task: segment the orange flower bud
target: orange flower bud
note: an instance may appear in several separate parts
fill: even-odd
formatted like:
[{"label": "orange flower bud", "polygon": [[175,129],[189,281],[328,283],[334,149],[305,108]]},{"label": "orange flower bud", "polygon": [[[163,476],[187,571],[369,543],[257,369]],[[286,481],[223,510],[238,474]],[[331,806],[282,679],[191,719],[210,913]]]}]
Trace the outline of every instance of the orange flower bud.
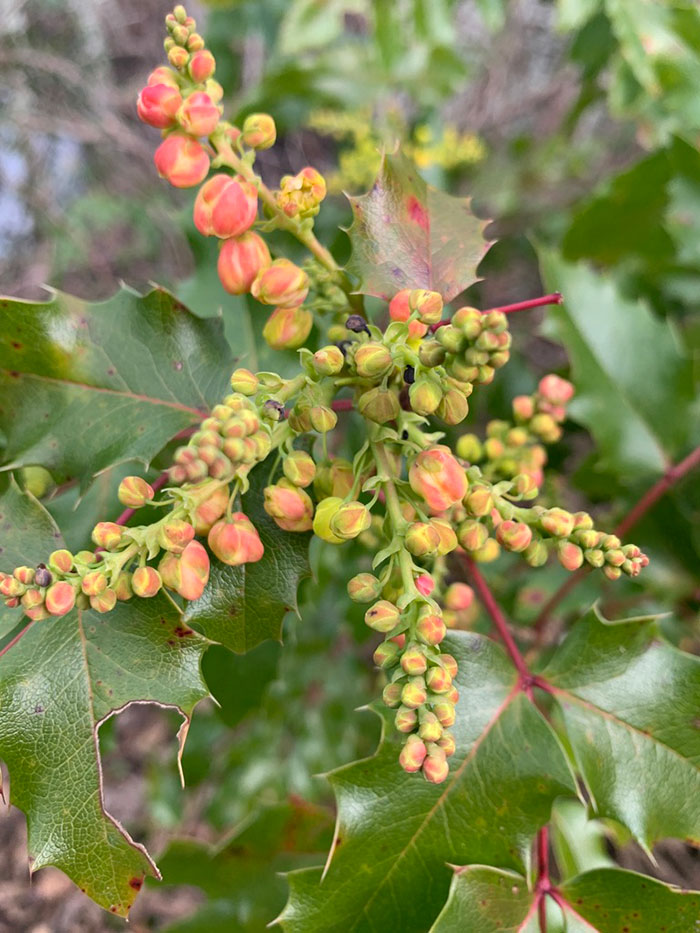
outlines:
[{"label": "orange flower bud", "polygon": [[155,596],[161,588],[162,582],[160,575],[154,568],[147,566],[137,568],[133,574],[131,582],[134,594],[143,598],[149,598]]},{"label": "orange flower bud", "polygon": [[150,484],[140,477],[136,476],[129,476],[122,480],[118,488],[118,498],[121,503],[129,508],[140,508],[153,498],[155,494],[153,489]]},{"label": "orange flower bud", "polygon": [[368,626],[374,630],[385,634],[391,631],[398,624],[400,617],[400,613],[397,607],[387,600],[380,600],[368,609],[364,616],[365,622]]},{"label": "orange flower bud", "polygon": [[98,546],[108,550],[114,550],[120,544],[124,531],[124,527],[113,522],[100,522],[92,529],[92,541]]},{"label": "orange flower bud", "polygon": [[278,307],[271,314],[263,329],[263,337],[271,348],[279,350],[288,349],[297,349],[306,341],[313,325],[313,314],[303,307],[296,307],[288,308]]},{"label": "orange flower bud", "polygon": [[462,583],[454,583],[449,586],[445,595],[445,605],[449,610],[461,611],[470,608],[474,598],[474,592],[472,588],[466,584]]},{"label": "orange flower bud", "polygon": [[213,54],[208,50],[203,48],[194,52],[190,59],[188,66],[188,71],[194,82],[199,84],[204,82],[211,78],[215,71],[216,63]]},{"label": "orange flower bud", "polygon": [[61,616],[66,614],[74,608],[76,597],[76,589],[69,583],[62,580],[51,585],[46,592],[45,603],[47,611],[52,615],[57,616]]},{"label": "orange flower bud", "polygon": [[423,451],[414,459],[409,471],[409,480],[412,490],[422,497],[432,511],[442,512],[461,500],[467,492],[467,480],[464,470],[453,456],[447,446],[439,445]]},{"label": "orange flower bud", "polygon": [[[235,237],[247,231],[253,223],[257,215],[257,188],[240,176],[231,177],[225,174],[216,174],[203,185],[196,197],[193,214],[194,223],[199,232],[206,236]],[[244,241],[243,247],[238,251],[243,253],[238,259],[238,263],[250,258],[249,254],[262,259],[263,263],[268,252],[261,238],[254,234],[255,239]],[[232,247],[228,247],[226,262],[230,260]]]},{"label": "orange flower bud", "polygon": [[263,113],[255,113],[248,116],[243,123],[242,133],[241,137],[244,145],[256,149],[267,149],[274,145],[276,138],[276,129],[274,120],[269,114]]},{"label": "orange flower bud", "polygon": [[[392,299],[389,305],[389,314],[392,320],[398,321],[407,322],[411,312],[409,305],[409,301],[410,289],[404,289],[397,293]],[[419,321],[415,320],[410,322],[408,326],[410,338],[421,338],[427,333],[428,325]]]},{"label": "orange flower bud", "polygon": [[261,271],[251,286],[251,293],[260,302],[267,305],[274,305],[278,308],[295,308],[302,304],[308,293],[309,287],[309,280],[305,271],[286,258],[281,258],[274,261],[266,268]]},{"label": "orange flower bud", "polygon": [[184,101],[177,114],[177,120],[188,135],[199,137],[211,135],[219,122],[221,115],[218,108],[207,93],[201,91],[197,91],[188,96]]},{"label": "orange flower bud", "polygon": [[141,90],[137,102],[137,114],[141,120],[151,126],[161,129],[174,125],[176,115],[182,104],[182,98],[178,87],[167,84],[150,84]]},{"label": "orange flower bud", "polygon": [[156,150],[154,154],[154,162],[159,175],[168,180],[174,187],[185,188],[194,186],[202,182],[208,173],[210,164],[209,156],[197,140],[181,134],[174,134],[167,137]]},{"label": "orange flower bud", "polygon": [[256,232],[248,231],[241,235],[225,240],[220,250],[217,265],[218,275],[223,286],[227,292],[238,295],[249,292],[257,276],[270,265],[271,261],[269,250],[264,240]]},{"label": "orange flower bud", "polygon": [[221,520],[215,523],[208,535],[208,543],[211,550],[219,560],[228,565],[234,566],[246,563],[256,562],[261,559],[264,553],[264,548],[257,531],[245,514],[238,512],[232,514],[231,521]]},{"label": "orange flower bud", "polygon": [[303,532],[312,529],[313,503],[307,493],[286,478],[273,485],[264,488],[264,509],[274,520],[277,525],[285,531],[294,532]]},{"label": "orange flower bud", "polygon": [[427,754],[426,747],[422,739],[415,735],[410,735],[407,740],[399,756],[399,762],[403,770],[409,773],[413,773],[419,771]]}]

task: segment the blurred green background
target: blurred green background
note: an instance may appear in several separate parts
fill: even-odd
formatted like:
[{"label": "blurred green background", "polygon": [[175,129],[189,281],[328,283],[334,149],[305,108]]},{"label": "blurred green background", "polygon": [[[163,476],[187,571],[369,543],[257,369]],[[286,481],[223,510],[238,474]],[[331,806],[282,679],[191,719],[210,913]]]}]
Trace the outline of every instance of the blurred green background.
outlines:
[{"label": "blurred green background", "polygon": [[[259,161],[266,182],[311,163],[327,175],[331,192],[316,222],[317,235],[345,260],[350,213],[342,192],[359,193],[371,185],[382,148],[402,144],[430,183],[471,197],[478,216],[494,218],[488,233],[499,240],[480,267],[484,280],[466,294],[467,301],[485,308],[525,299],[557,286],[576,299],[576,310],[541,310],[513,317],[514,360],[475,407],[469,428],[508,414],[511,395],[532,390],[543,372],[572,373],[580,392],[564,437],[552,452],[546,496],[561,505],[590,508],[601,526],[612,527],[665,468],[699,443],[693,420],[700,328],[700,18],[696,0],[240,0],[188,5],[215,56],[228,116],[235,120],[257,109],[274,114],[280,142]],[[205,675],[220,705],[203,705],[194,719],[184,760],[188,789],[180,789],[167,714],[133,708],[103,729],[108,808],[157,854],[168,887],[150,886],[133,910],[131,930],[262,931],[285,903],[285,882],[276,872],[324,861],[333,828],[332,796],[320,773],[373,751],[379,727],[371,712],[357,712],[379,689],[360,612],[344,596],[348,565],[364,569],[368,555],[357,551],[312,550],[314,579],[303,583],[299,619],[289,614],[284,648],[269,642],[242,659],[216,647],[206,656]],[[135,119],[136,94],[162,56],[164,3],[151,0],[21,0],[4,6],[0,30],[0,283],[2,292],[35,299],[45,283],[93,300],[110,296],[122,280],[141,291],[154,281],[170,287],[199,315],[223,314],[232,348],[252,367],[293,371],[296,356],[255,349],[262,322],[246,299],[225,295],[215,274],[215,246],[196,235],[191,222],[192,193],[176,191],[157,178],[151,161],[158,134]],[[567,619],[600,596],[609,617],[664,611],[666,635],[687,650],[698,650],[700,483],[690,476],[661,501],[631,535],[653,558],[643,579],[605,587],[587,580],[565,604]],[[17,812],[0,818],[0,845],[13,854],[0,895],[0,930],[106,931],[118,927],[51,868],[40,872],[30,890],[26,877],[23,820]],[[687,886],[700,887],[699,856],[679,843],[658,847],[658,868],[611,830],[588,839],[575,832],[589,865],[611,858]],[[565,577],[560,567],[534,573],[504,557],[486,570],[524,641],[539,608]],[[76,510],[76,490],[46,490],[45,502],[64,528],[69,546],[81,547],[96,518],[109,519],[123,469],[102,475]],[[565,849],[576,815],[560,819],[559,847]],[[464,623],[485,630],[485,621],[475,616]]]}]

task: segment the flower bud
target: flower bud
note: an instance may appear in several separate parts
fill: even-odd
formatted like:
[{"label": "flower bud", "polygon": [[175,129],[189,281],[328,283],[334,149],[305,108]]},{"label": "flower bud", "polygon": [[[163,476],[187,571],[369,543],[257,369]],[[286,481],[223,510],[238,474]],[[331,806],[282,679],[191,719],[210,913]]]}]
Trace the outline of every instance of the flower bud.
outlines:
[{"label": "flower bud", "polygon": [[118,488],[118,498],[121,503],[129,508],[137,509],[143,506],[148,502],[153,499],[155,493],[151,485],[139,476],[128,476],[121,481]]},{"label": "flower bud", "polygon": [[166,138],[156,150],[154,154],[154,162],[159,175],[168,180],[174,187],[185,188],[192,187],[202,182],[208,173],[210,164],[209,156],[197,140],[180,134],[172,134]]},{"label": "flower bud", "polygon": [[127,571],[122,571],[118,576],[116,581],[113,585],[113,588],[119,601],[127,601],[134,595],[131,584],[132,574]]},{"label": "flower bud", "polygon": [[390,641],[385,641],[378,646],[373,655],[373,660],[376,666],[385,669],[392,667],[398,662],[400,651],[399,647],[394,643]]},{"label": "flower bud", "polygon": [[209,579],[210,567],[210,562],[208,554],[202,544],[196,541],[191,541],[179,557],[179,580],[176,589],[180,596],[187,600],[192,601],[200,598]]},{"label": "flower bud", "polygon": [[430,783],[437,784],[443,783],[447,779],[449,772],[449,766],[446,760],[445,753],[440,750],[443,754],[429,754],[425,759],[422,766],[422,772],[424,776]]},{"label": "flower bud", "polygon": [[106,589],[107,585],[107,576],[101,571],[95,570],[87,573],[83,576],[81,583],[81,588],[83,593],[88,596],[98,595]]},{"label": "flower bud", "polygon": [[393,630],[398,623],[400,618],[400,613],[397,607],[393,604],[386,600],[380,600],[367,610],[364,617],[366,624],[375,631],[385,634]]},{"label": "flower bud", "polygon": [[455,389],[449,389],[443,396],[437,410],[438,417],[446,423],[450,425],[455,425],[461,423],[466,417],[469,411],[468,403],[463,393]]},{"label": "flower bud", "polygon": [[454,704],[446,698],[441,698],[431,704],[432,710],[444,728],[449,728],[453,726],[456,718]]},{"label": "flower bud", "polygon": [[474,599],[474,592],[472,588],[466,584],[458,582],[450,585],[446,591],[444,601],[447,608],[451,610],[462,611],[470,608]]},{"label": "flower bud", "polygon": [[156,128],[163,129],[174,125],[176,115],[182,103],[182,99],[179,89],[175,86],[164,84],[155,84],[144,87],[141,91],[137,101],[137,113],[140,119],[145,123]]},{"label": "flower bud", "polygon": [[255,562],[261,559],[264,552],[264,548],[257,531],[252,523],[242,512],[232,513],[231,521],[221,520],[215,523],[208,535],[208,543],[215,556],[224,563],[231,566]]},{"label": "flower bud", "polygon": [[333,410],[325,406],[320,405],[318,406],[312,406],[309,410],[309,418],[312,428],[319,433],[325,434],[334,429],[337,424],[337,416]]},{"label": "flower bud", "polygon": [[178,519],[170,519],[158,529],[157,539],[159,544],[164,549],[178,553],[182,552],[187,545],[194,537],[195,531],[192,525],[185,521]]},{"label": "flower bud", "polygon": [[136,569],[133,574],[131,584],[135,595],[144,598],[149,598],[155,596],[161,588],[162,582],[159,573],[153,568],[148,566],[144,566]]},{"label": "flower bud", "polygon": [[263,336],[270,347],[277,350],[290,349],[297,349],[306,341],[313,325],[313,317],[310,311],[302,307],[286,308],[279,307],[274,310],[263,328]]},{"label": "flower bud", "polygon": [[440,544],[440,536],[437,530],[432,524],[425,522],[414,522],[407,527],[405,538],[405,545],[408,550],[413,556],[420,557],[429,556],[435,554]]},{"label": "flower bud", "polygon": [[376,387],[363,393],[359,398],[358,407],[361,414],[366,418],[378,424],[384,424],[396,419],[400,412],[399,400],[396,393],[392,390]]},{"label": "flower bud", "polygon": [[508,550],[515,552],[522,552],[527,548],[532,539],[532,532],[529,526],[522,522],[518,522],[511,520],[506,520],[501,522],[496,530],[496,537],[499,543]]},{"label": "flower bud", "polygon": [[413,383],[409,389],[409,397],[411,408],[418,414],[425,416],[433,414],[438,408],[443,396],[442,389],[434,380],[426,378],[422,378]]},{"label": "flower bud", "polygon": [[359,376],[370,379],[378,379],[390,371],[394,364],[390,350],[381,343],[371,342],[357,346],[354,356],[354,363]]},{"label": "flower bud", "polygon": [[62,548],[51,553],[48,560],[49,568],[55,573],[69,573],[73,567],[73,556],[70,551]]},{"label": "flower bud", "polygon": [[[403,289],[392,298],[389,307],[389,314],[392,320],[397,321],[407,322],[411,314],[411,310],[409,306],[409,301],[410,289]],[[408,323],[409,337],[414,339],[423,337],[427,333],[428,325],[419,321],[414,320]]]},{"label": "flower bud", "polygon": [[205,82],[214,75],[216,64],[213,54],[208,50],[201,48],[192,55],[188,64],[188,73],[195,83],[200,84]]},{"label": "flower bud", "polygon": [[116,549],[120,543],[124,532],[124,527],[113,522],[100,522],[92,529],[92,540],[97,546],[109,551]]},{"label": "flower bud", "polygon": [[413,773],[420,770],[427,753],[426,747],[423,741],[417,735],[410,735],[406,741],[399,756],[399,762],[403,770],[409,773]]},{"label": "flower bud", "polygon": [[296,486],[305,488],[309,486],[313,480],[316,473],[316,466],[311,456],[304,451],[299,450],[295,450],[283,459],[283,471],[287,479]]},{"label": "flower bud", "polygon": [[61,616],[66,614],[74,608],[76,597],[76,589],[69,583],[62,580],[51,585],[46,592],[45,601],[46,610],[50,614],[56,616]]},{"label": "flower bud", "polygon": [[276,260],[261,270],[250,287],[251,292],[256,299],[264,304],[277,306],[277,310],[284,308],[296,308],[302,304],[308,293],[309,287],[309,280],[305,271],[287,259],[281,258]]},{"label": "flower bud", "polygon": [[[398,731],[404,733],[409,733],[414,731],[418,721],[418,716],[415,708],[400,707],[395,716],[395,726]],[[390,687],[399,686],[401,694],[403,691],[403,686],[399,684],[391,684]]]},{"label": "flower bud", "polygon": [[92,610],[101,613],[106,613],[111,611],[116,607],[117,597],[115,592],[112,588],[108,588],[98,595],[89,597],[90,606]]},{"label": "flower bud", "polygon": [[313,531],[321,539],[333,544],[340,544],[344,543],[344,539],[335,534],[331,529],[331,521],[343,503],[343,499],[338,496],[328,496],[319,503],[316,508],[313,520]]},{"label": "flower bud", "polygon": [[423,451],[415,458],[409,470],[409,482],[414,492],[422,497],[432,511],[441,513],[462,499],[467,491],[467,480],[464,470],[452,455],[448,447],[440,445]]},{"label": "flower bud", "polygon": [[552,536],[566,538],[573,532],[574,526],[574,518],[572,514],[561,508],[552,508],[544,512],[540,517],[540,524],[543,530]]},{"label": "flower bud", "polygon": [[441,320],[443,308],[443,300],[441,296],[438,292],[421,289],[415,289],[410,292],[408,298],[408,303],[410,311],[416,311],[421,321],[427,324],[434,324]]},{"label": "flower bud", "polygon": [[[257,188],[240,176],[234,177],[221,173],[213,176],[202,187],[196,197],[193,214],[194,223],[199,232],[206,236],[236,237],[249,229],[257,216]],[[233,280],[241,263],[246,263],[245,273],[250,273],[246,259],[252,258],[257,264],[259,271],[269,253],[262,239],[253,233],[253,239],[246,240],[238,250],[241,256],[236,256],[236,247],[228,247],[223,261],[224,271],[230,272]],[[230,271],[228,265],[232,260],[234,265]]]},{"label": "flower bud", "polygon": [[427,660],[424,652],[418,645],[413,645],[404,651],[400,660],[401,666],[405,673],[412,676],[421,675],[427,670]]},{"label": "flower bud", "polygon": [[427,699],[427,694],[424,682],[421,677],[414,677],[402,688],[401,698],[403,705],[411,709],[416,709],[424,704]]},{"label": "flower bud", "polygon": [[350,540],[356,538],[371,526],[371,514],[364,504],[355,500],[340,506],[330,520],[330,529],[332,533],[344,540]]},{"label": "flower bud", "polygon": [[565,540],[559,542],[557,549],[557,556],[561,565],[568,571],[575,571],[582,565],[584,558],[582,549],[574,544]]},{"label": "flower bud", "polygon": [[186,133],[194,137],[210,136],[218,124],[221,115],[219,110],[207,93],[198,91],[189,95],[184,101],[177,114],[177,120]]},{"label": "flower bud", "polygon": [[264,509],[274,520],[277,525],[285,531],[294,532],[303,532],[312,529],[313,503],[307,493],[289,480],[285,478],[264,489]]},{"label": "flower bud", "polygon": [[276,138],[276,129],[274,120],[269,114],[263,113],[255,113],[248,116],[243,123],[241,139],[245,146],[255,149],[267,149],[274,145]]},{"label": "flower bud", "polygon": [[462,307],[456,311],[452,318],[452,325],[460,330],[468,340],[473,341],[478,337],[482,329],[484,316],[478,309],[471,307]]},{"label": "flower bud", "polygon": [[[225,240],[219,253],[217,264],[218,276],[225,290],[231,294],[238,295],[249,292],[255,280],[272,262],[266,242],[255,232],[248,230],[246,232]],[[244,221],[244,215],[240,213],[237,217],[239,223]],[[233,215],[229,218],[233,223]],[[253,211],[253,220],[256,212]]]},{"label": "flower bud", "polygon": [[443,618],[432,610],[426,612],[422,612],[416,625],[416,638],[423,644],[431,646],[435,646],[441,643],[446,634],[446,627]]},{"label": "flower bud", "polygon": [[321,375],[334,375],[339,373],[342,369],[344,365],[345,359],[341,350],[335,344],[319,349],[313,356],[313,366],[315,371]]}]

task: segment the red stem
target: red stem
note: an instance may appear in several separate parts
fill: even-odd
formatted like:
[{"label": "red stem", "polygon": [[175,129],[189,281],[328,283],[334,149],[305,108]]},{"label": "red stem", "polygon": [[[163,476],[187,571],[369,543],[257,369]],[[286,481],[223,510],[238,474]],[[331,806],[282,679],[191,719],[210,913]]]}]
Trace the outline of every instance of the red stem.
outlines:
[{"label": "red stem", "polygon": [[[560,293],[556,292],[548,295],[503,306],[488,309],[482,313],[486,313],[490,311],[498,311],[507,314],[542,306],[562,303],[563,297]],[[431,330],[433,332],[439,328],[450,323],[449,318],[432,325]]]},{"label": "red stem", "polygon": [[[613,532],[616,536],[624,536],[656,503],[663,495],[688,473],[700,465],[700,446],[677,464],[670,467],[665,473],[641,498],[622,521],[617,525]],[[533,625],[535,632],[541,634],[554,610],[588,573],[588,568],[581,568],[569,577],[550,598],[542,609]]]},{"label": "red stem", "polygon": [[521,678],[521,688],[531,700],[532,694],[533,677],[509,629],[507,622],[488,585],[472,558],[464,554],[462,560],[483,605],[491,619],[503,642],[509,655]]}]

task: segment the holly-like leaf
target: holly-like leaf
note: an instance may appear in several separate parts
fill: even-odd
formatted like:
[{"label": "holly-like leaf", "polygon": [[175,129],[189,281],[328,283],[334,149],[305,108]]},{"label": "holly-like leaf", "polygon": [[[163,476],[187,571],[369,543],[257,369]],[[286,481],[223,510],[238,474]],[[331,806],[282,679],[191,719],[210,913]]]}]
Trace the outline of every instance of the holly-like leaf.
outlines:
[{"label": "holly-like leaf", "polygon": [[570,415],[588,428],[597,442],[602,467],[615,471],[620,476],[647,476],[662,473],[672,461],[679,458],[700,440],[700,430],[690,361],[681,357],[670,324],[656,318],[643,302],[624,299],[610,278],[602,278],[584,264],[569,265],[551,251],[539,250],[543,276],[547,286],[564,294],[564,303],[549,310],[548,317],[552,324],[548,331],[560,339],[569,354],[577,394],[569,408]]},{"label": "holly-like leaf", "polygon": [[210,579],[202,598],[187,605],[183,619],[209,638],[240,654],[247,652],[267,639],[281,640],[282,622],[287,611],[297,610],[297,592],[300,581],[310,573],[308,551],[311,534],[283,532],[263,508],[263,490],[270,480],[270,466],[263,463],[250,473],[250,490],[242,499],[242,510],[250,519],[258,531],[265,550],[261,561],[232,567],[212,558]]},{"label": "holly-like leaf", "polygon": [[481,221],[471,213],[471,199],[453,197],[429,185],[422,179],[414,165],[401,152],[385,154],[379,174],[371,190],[363,196],[349,198],[354,216],[353,224],[348,231],[352,245],[352,254],[347,269],[359,279],[358,292],[389,300],[403,288],[423,288],[438,291],[445,301],[449,301],[478,280],[477,267],[491,245],[483,236],[488,221]]},{"label": "holly-like leaf", "polygon": [[170,294],[159,287],[143,297],[125,287],[110,300],[94,304],[58,292],[45,304],[0,298],[0,433],[4,435],[3,470],[38,463],[50,470],[58,483],[79,477],[85,489],[95,474],[117,463],[133,459],[147,464],[172,436],[194,424],[224,394],[233,363],[219,320],[202,320],[194,316]]},{"label": "holly-like leaf", "polygon": [[[100,905],[120,916],[126,916],[146,874],[158,874],[149,856],[104,809],[98,737],[99,724],[131,704],[149,702],[177,709],[184,716],[180,737],[183,742],[192,708],[208,693],[200,672],[200,662],[209,642],[186,626],[168,599],[161,597],[119,604],[108,616],[75,610],[67,616],[30,623],[18,641],[6,647],[0,659],[0,756],[6,763],[11,777],[11,801],[27,816],[29,861],[32,871],[50,864],[59,868]],[[18,557],[34,565],[61,544],[60,533],[40,504],[7,481],[0,502],[3,548],[0,564],[9,569]],[[17,530],[8,538],[7,523]],[[27,524],[16,525],[21,516]]]},{"label": "holly-like leaf", "polygon": [[[614,868],[600,868],[582,874],[562,884],[555,894],[559,916],[563,915],[566,933],[649,933],[654,930],[670,933],[690,933],[700,917],[700,892],[680,891],[647,876]],[[448,901],[429,933],[539,933],[540,928],[536,916],[537,902],[522,875],[476,864],[457,871],[454,876]],[[549,904],[551,914],[555,913],[552,900]],[[552,928],[561,929],[558,922]]]},{"label": "holly-like leaf", "polygon": [[575,785],[561,746],[542,715],[517,687],[516,674],[500,647],[476,634],[452,633],[445,648],[459,660],[458,686],[460,695],[454,731],[457,745],[448,779],[440,786],[431,785],[418,775],[404,774],[397,761],[400,744],[390,726],[374,757],[351,764],[329,775],[338,803],[337,834],[325,878],[319,868],[290,874],[291,897],[279,920],[285,930],[295,933],[341,933],[375,930],[425,931],[436,917],[447,896],[451,875],[446,863],[493,862],[506,868],[524,870],[535,831],[548,820],[553,799],[562,794],[575,795]]},{"label": "holly-like leaf", "polygon": [[648,851],[659,838],[674,837],[700,842],[700,813],[696,802],[700,797],[700,731],[697,724],[700,705],[700,659],[682,652],[661,640],[654,618],[610,623],[592,609],[576,624],[542,673],[557,697],[568,739],[597,816],[614,818],[625,825]]}]

